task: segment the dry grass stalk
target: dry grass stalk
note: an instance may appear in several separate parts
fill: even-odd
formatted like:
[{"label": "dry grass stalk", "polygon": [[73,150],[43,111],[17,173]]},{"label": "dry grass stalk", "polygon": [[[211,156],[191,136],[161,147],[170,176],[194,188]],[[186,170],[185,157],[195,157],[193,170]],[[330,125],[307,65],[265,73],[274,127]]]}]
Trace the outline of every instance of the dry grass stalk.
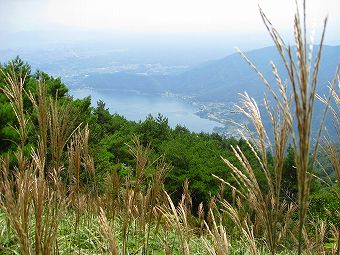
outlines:
[{"label": "dry grass stalk", "polygon": [[[314,104],[321,56],[325,32],[325,28],[327,23],[327,18],[325,19],[323,31],[314,63],[312,63],[313,49],[313,39],[309,45],[307,44],[306,25],[306,1],[303,2],[302,20],[298,6],[294,20],[294,33],[295,37],[297,64],[294,60],[292,47],[286,45],[261,9],[261,15],[266,26],[280,54],[289,78],[289,82],[293,92],[293,97],[297,127],[297,134],[293,133],[293,140],[296,151],[296,165],[298,181],[298,186],[299,224],[299,244],[298,253],[301,254],[302,250],[302,232],[307,211],[307,203],[309,194],[310,180],[308,172],[312,171],[318,147],[319,140],[317,137],[312,157],[310,157],[311,147],[311,129]],[[320,126],[322,129],[323,122]]]},{"label": "dry grass stalk", "polygon": [[210,216],[211,219],[212,225],[211,229],[209,226],[205,221],[204,223],[206,228],[213,242],[213,246],[211,246],[204,238],[203,240],[206,247],[210,255],[227,255],[230,253],[229,248],[230,244],[228,239],[226,230],[224,226],[220,223],[218,226],[217,224],[212,210],[208,213],[212,216]]},{"label": "dry grass stalk", "polygon": [[319,221],[319,220],[315,222],[311,222],[310,226],[316,234],[317,233],[314,240],[309,237],[306,227],[303,228],[303,235],[304,243],[306,247],[304,251],[304,254],[329,254],[326,252],[324,240],[326,236],[327,224],[323,221]]},{"label": "dry grass stalk", "polygon": [[[298,181],[299,233],[299,243],[298,254],[302,253],[302,236],[307,208],[310,183],[310,177],[308,173],[312,171],[318,149],[319,137],[317,138],[312,156],[310,158],[311,146],[311,124],[322,49],[327,19],[326,19],[315,61],[312,64],[313,48],[313,38],[310,45],[307,44],[306,25],[305,21],[306,13],[306,5],[303,1],[303,19],[301,19],[298,7],[294,19],[294,31],[296,47],[296,63],[293,54],[293,49],[285,43],[262,10],[259,10],[264,23],[275,44],[280,55],[288,76],[292,94],[288,94],[288,89],[279,76],[276,66],[272,63],[272,69],[278,88],[278,94],[254,64],[242,53],[240,54],[255,71],[268,89],[276,105],[276,109],[271,108],[266,97],[264,102],[272,125],[274,145],[272,145],[267,132],[264,127],[260,112],[255,100],[250,98],[246,93],[242,96],[242,105],[238,109],[249,118],[254,127],[254,131],[247,127],[240,131],[241,137],[246,140],[258,161],[266,177],[267,191],[260,187],[252,166],[239,147],[232,148],[242,167],[238,168],[227,159],[223,159],[231,169],[238,185],[238,194],[251,204],[258,218],[264,225],[266,241],[272,254],[274,254],[281,240],[293,210],[293,206],[288,206],[280,197],[280,188],[282,176],[283,161],[289,139],[291,138],[296,152],[296,165]],[[270,172],[267,156],[268,148],[274,156],[274,171]],[[225,204],[231,214],[236,214],[230,204]],[[297,132],[295,134],[294,126],[296,120]],[[325,114],[320,127],[322,127],[325,118]],[[291,112],[293,107],[295,113]],[[285,221],[281,221],[282,217]]]},{"label": "dry grass stalk", "polygon": [[170,207],[166,206],[158,206],[158,209],[162,214],[165,218],[169,225],[174,225],[176,226],[176,230],[180,243],[182,251],[184,255],[190,255],[190,249],[189,242],[191,234],[191,229],[190,229],[185,209],[183,203],[180,203],[176,209],[175,205],[174,205],[172,200],[169,195],[165,192],[164,192]]},{"label": "dry grass stalk", "polygon": [[[65,198],[66,197],[60,185],[60,181],[56,174],[50,176],[51,182],[47,182],[42,175],[37,173],[44,171],[38,168],[43,165],[35,163],[38,159],[34,155],[32,161],[31,168],[26,169],[26,171],[16,173],[13,181],[11,180],[10,171],[7,160],[3,159],[1,164],[2,178],[1,187],[2,185],[3,198],[1,201],[1,207],[6,214],[11,224],[14,228],[21,246],[21,250],[23,254],[32,254],[33,250],[37,254],[53,254],[56,241],[58,226],[67,204]],[[30,234],[33,227],[35,235],[34,241],[34,246],[31,242]],[[35,224],[32,224],[34,220]]]},{"label": "dry grass stalk", "polygon": [[6,96],[9,100],[12,108],[16,116],[18,123],[18,133],[20,137],[21,148],[22,150],[24,146],[27,138],[27,132],[26,128],[28,120],[25,118],[23,98],[24,89],[24,85],[26,78],[27,74],[20,70],[20,74],[17,74],[12,63],[9,67],[9,72],[5,73],[1,68],[1,71],[5,78],[5,86],[1,90]]},{"label": "dry grass stalk", "polygon": [[121,204],[123,203],[122,198],[121,185],[121,181],[118,174],[118,165],[116,165],[113,170],[112,174],[107,177],[105,186],[106,188],[105,193],[105,197],[106,205],[110,205],[110,208],[106,208],[106,210],[110,210],[111,211],[112,219],[114,222],[116,214],[120,212],[121,210]]},{"label": "dry grass stalk", "polygon": [[191,215],[192,209],[192,201],[189,189],[189,183],[188,179],[186,179],[183,184],[183,192],[180,204],[184,205],[183,206],[184,212],[186,214],[186,218],[189,219]]},{"label": "dry grass stalk", "polygon": [[327,129],[325,129],[325,134],[322,140],[322,145],[321,147],[329,159],[335,171],[337,179],[337,184],[340,185],[340,163],[336,145],[340,142],[340,95],[340,80],[339,76],[340,68],[340,64],[336,71],[335,78],[332,82],[329,87],[330,93],[330,98],[318,96],[318,99],[327,106],[330,111],[332,115],[332,119],[333,127],[335,130],[335,136],[331,137]]},{"label": "dry grass stalk", "polygon": [[135,171],[136,183],[134,188],[138,191],[140,187],[140,186],[143,181],[145,177],[145,171],[148,163],[149,155],[151,150],[149,145],[146,147],[144,147],[137,136],[136,135],[133,139],[133,146],[129,146],[130,151],[131,155],[135,158],[136,164]]},{"label": "dry grass stalk", "polygon": [[9,161],[8,157],[3,157],[0,162],[1,172],[1,192],[2,194],[0,202],[1,209],[4,211],[9,220],[11,225],[14,229],[19,241],[20,245],[20,250],[24,255],[28,255],[32,254],[32,250],[29,233],[30,231],[30,216],[32,211],[31,194],[33,188],[32,173],[31,171],[16,172],[14,177],[14,181],[11,180],[10,174]]},{"label": "dry grass stalk", "polygon": [[226,200],[222,202],[222,204],[228,215],[235,225],[241,232],[245,239],[248,244],[251,251],[254,255],[258,254],[258,251],[254,234],[254,230],[253,228],[254,224],[250,224],[250,227],[248,222],[249,220],[249,216],[242,213],[243,209],[242,203],[240,199],[238,197],[237,202],[237,206],[233,206],[229,203]]},{"label": "dry grass stalk", "polygon": [[39,81],[38,89],[38,93],[37,100],[34,96],[29,90],[28,95],[28,96],[33,106],[34,110],[37,115],[38,123],[39,127],[37,130],[38,134],[37,135],[39,140],[38,145],[40,158],[44,158],[47,154],[47,150],[48,144],[47,145],[48,134],[48,127],[50,118],[48,108],[49,108],[48,103],[46,87],[43,83],[42,81]]},{"label": "dry grass stalk", "polygon": [[199,230],[201,232],[199,232],[202,237],[204,229],[205,221],[205,214],[204,210],[203,203],[201,202],[198,207],[198,211],[197,209],[198,214]]},{"label": "dry grass stalk", "polygon": [[[336,241],[333,245],[331,249],[331,254],[334,255],[338,255],[339,253],[339,244],[340,246],[339,240],[340,236],[339,230],[339,226],[337,226],[333,224],[332,223],[330,227],[331,229],[331,235],[334,240],[336,240]],[[337,217],[340,217],[340,212],[337,212]]]},{"label": "dry grass stalk", "polygon": [[0,88],[1,91],[3,92],[10,102],[12,109],[15,114],[18,124],[19,125],[13,128],[18,133],[20,140],[18,145],[17,143],[18,149],[15,154],[18,162],[18,167],[21,172],[25,169],[27,162],[25,161],[24,150],[27,138],[27,125],[28,121],[25,115],[24,110],[23,94],[25,93],[24,86],[27,74],[22,70],[16,73],[13,63],[9,67],[9,72],[5,73],[1,68],[1,71],[5,78],[5,83],[4,87]]},{"label": "dry grass stalk", "polygon": [[105,215],[105,213],[101,207],[100,210],[98,218],[100,223],[100,227],[104,236],[105,236],[106,240],[110,241],[108,242],[110,247],[110,253],[114,255],[118,255],[120,254],[119,251],[117,244],[116,239],[113,233],[115,233],[114,232],[109,224]]},{"label": "dry grass stalk", "polygon": [[[283,201],[281,201],[280,192],[275,189],[280,189],[280,183],[278,184],[275,182],[281,182],[282,163],[275,163],[276,168],[281,167],[281,169],[275,169],[273,176],[268,167],[268,162],[259,156],[256,151],[257,151],[249,141],[246,136],[242,134],[259,161],[266,176],[268,190],[264,187],[260,186],[253,167],[239,147],[231,147],[243,168],[239,168],[234,165],[227,159],[223,159],[226,164],[232,169],[232,173],[236,181],[240,185],[237,188],[233,187],[232,188],[237,190],[237,194],[243,199],[248,202],[251,207],[254,211],[256,215],[257,224],[263,225],[264,233],[266,238],[266,242],[272,254],[275,254],[277,248],[281,241],[288,223],[293,212],[293,207],[288,205]],[[244,234],[251,246],[255,245],[251,228],[246,225],[240,223],[242,223],[239,217],[240,211],[236,208],[235,204],[231,204],[225,200],[222,203],[229,216]],[[286,146],[286,144],[278,144],[277,148],[282,150],[281,146]],[[263,123],[258,118],[256,123]],[[255,255],[256,250],[253,246],[252,249]],[[277,159],[283,161],[283,157]],[[231,186],[228,182],[227,185]]]},{"label": "dry grass stalk", "polygon": [[75,119],[70,119],[71,114],[72,110],[70,103],[66,101],[61,104],[56,100],[51,99],[49,104],[50,106],[50,116],[49,123],[51,150],[51,155],[54,169],[59,169],[63,163],[61,161],[65,146],[75,130],[73,128]]},{"label": "dry grass stalk", "polygon": [[163,185],[165,174],[170,168],[163,158],[159,158],[152,163],[149,159],[149,155],[151,150],[149,146],[145,147],[140,143],[138,137],[134,137],[132,146],[129,146],[131,154],[135,158],[136,168],[124,179],[119,179],[118,170],[116,167],[112,174],[107,180],[107,186],[105,198],[112,207],[106,209],[111,210],[112,219],[118,218],[121,220],[122,246],[122,254],[128,254],[129,235],[135,234],[142,237],[141,249],[143,254],[149,254],[149,240],[151,228],[154,224],[160,224],[161,215],[156,207],[164,202]]},{"label": "dry grass stalk", "polygon": [[58,226],[67,208],[67,198],[62,185],[59,179],[57,172],[55,171],[54,173],[50,172],[50,182],[47,182],[42,176],[35,176],[33,184],[33,192],[32,197],[35,215],[35,248],[36,254],[53,254],[57,236]]},{"label": "dry grass stalk", "polygon": [[[340,96],[340,80],[339,75],[340,69],[340,65],[336,69],[335,77],[331,83],[329,87],[330,93],[330,97],[325,97],[318,96],[318,99],[327,106],[332,115],[332,119],[333,127],[335,130],[335,136],[331,137],[326,127],[325,130],[325,134],[322,140],[322,145],[321,147],[330,161],[336,175],[337,180],[336,181],[338,186],[340,187],[340,158],[339,154],[337,150],[337,146],[339,145],[340,139]],[[335,236],[337,243],[336,254],[340,254],[340,231],[339,226],[334,226],[333,229],[338,229],[334,231],[338,233]],[[330,186],[332,183],[330,181]]]},{"label": "dry grass stalk", "polygon": [[[4,94],[7,96],[11,103],[13,110],[16,114],[18,125],[17,129],[21,140],[16,154],[18,161],[17,166],[13,169],[9,167],[9,158],[4,156],[1,160],[1,188],[4,194],[1,198],[0,205],[15,230],[16,235],[20,243],[20,249],[23,254],[53,254],[55,250],[58,226],[68,204],[65,188],[61,182],[59,177],[60,171],[64,167],[61,161],[64,151],[64,146],[73,133],[70,129],[72,121],[69,117],[70,110],[69,106],[63,105],[46,97],[46,85],[41,81],[39,82],[37,99],[30,91],[24,91],[24,78],[20,78],[21,74],[15,73],[12,66],[11,72],[5,74],[7,84],[3,89]],[[23,94],[26,93],[31,101],[38,120],[38,125],[36,129],[36,134],[38,142],[36,150],[32,151],[30,155],[25,156],[23,151],[26,144],[28,119],[25,115],[23,108]],[[48,155],[48,151],[52,152],[52,161],[47,161]],[[31,238],[31,230],[33,227],[35,236]],[[71,166],[76,163],[70,162]],[[47,146],[51,146],[49,150]]]}]

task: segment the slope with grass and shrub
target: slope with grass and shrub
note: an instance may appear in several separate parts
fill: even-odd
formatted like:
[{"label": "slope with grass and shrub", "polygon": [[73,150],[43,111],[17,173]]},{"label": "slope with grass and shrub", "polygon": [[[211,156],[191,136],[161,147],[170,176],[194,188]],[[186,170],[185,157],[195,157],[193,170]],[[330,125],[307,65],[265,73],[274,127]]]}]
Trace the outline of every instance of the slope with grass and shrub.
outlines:
[{"label": "slope with grass and shrub", "polygon": [[[338,151],[339,127],[339,69],[330,83],[329,94],[325,96],[316,95],[320,60],[322,56],[323,33],[314,59],[306,39],[305,2],[303,10],[296,12],[294,26],[296,48],[291,47],[284,42],[260,8],[260,13],[265,25],[273,39],[287,73],[289,90],[280,77],[274,62],[272,68],[278,90],[274,89],[258,68],[241,52],[241,56],[253,68],[269,91],[264,100],[265,109],[259,108],[255,99],[244,93],[237,108],[249,119],[250,126],[239,125],[240,139],[221,137],[215,134],[193,133],[182,127],[170,128],[164,116],[148,117],[142,122],[132,122],[117,114],[111,115],[102,101],[93,109],[89,98],[75,100],[67,94],[67,88],[59,80],[41,72],[31,75],[29,65],[17,59],[0,67],[1,110],[0,137],[1,146],[0,163],[0,254],[185,254],[340,254],[339,199],[340,168]],[[324,131],[324,116],[320,119],[318,136],[312,143],[313,108],[317,98],[332,118],[332,125]],[[323,163],[318,158],[322,150],[335,174],[336,180],[318,177],[315,168]],[[271,125],[269,129],[263,123],[263,114],[267,114]],[[330,139],[329,129],[334,129],[337,137]],[[269,96],[275,105],[268,105]]]}]

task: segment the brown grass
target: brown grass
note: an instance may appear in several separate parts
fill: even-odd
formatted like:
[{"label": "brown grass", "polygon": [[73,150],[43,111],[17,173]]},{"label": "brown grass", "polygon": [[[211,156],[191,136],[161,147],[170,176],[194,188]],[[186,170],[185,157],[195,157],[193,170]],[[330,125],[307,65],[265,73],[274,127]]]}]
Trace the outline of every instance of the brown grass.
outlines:
[{"label": "brown grass", "polygon": [[[4,74],[6,78],[6,85],[1,89],[9,100],[17,119],[17,124],[15,128],[20,138],[20,143],[15,153],[17,161],[16,165],[10,167],[8,155],[0,158],[1,175],[0,184],[2,195],[0,202],[1,209],[4,211],[15,231],[22,254],[51,254],[55,252],[58,226],[70,202],[66,187],[60,178],[60,174],[66,167],[62,159],[66,154],[65,147],[67,142],[71,140],[68,150],[68,154],[73,156],[69,163],[69,172],[72,173],[72,169],[77,168],[76,173],[80,171],[80,166],[85,161],[87,166],[89,159],[86,150],[87,146],[85,141],[87,128],[82,131],[75,132],[71,128],[76,120],[70,118],[71,106],[67,103],[61,103],[46,96],[46,86],[42,80],[38,85],[38,94],[35,98],[32,93],[24,90],[25,74],[15,72],[12,65],[9,72]],[[30,120],[26,116],[23,104],[24,95],[28,96],[32,104],[38,120],[38,124],[33,135],[37,138],[38,146],[27,156],[24,152],[27,140],[27,126]],[[78,185],[79,175],[76,174],[75,181]],[[77,158],[78,154],[87,157],[82,159]],[[34,229],[34,238],[31,238],[31,229]]]},{"label": "brown grass", "polygon": [[[302,11],[297,7],[294,22],[295,48],[287,45],[261,9],[260,13],[264,23],[275,44],[285,68],[286,73],[289,78],[288,82],[289,90],[282,80],[274,63],[271,63],[273,73],[279,93],[275,92],[274,86],[270,84],[257,67],[241,52],[240,53],[245,60],[255,71],[268,89],[270,95],[275,103],[274,107],[269,105],[267,97],[264,98],[264,104],[271,123],[273,141],[269,138],[270,136],[265,129],[260,110],[256,102],[245,93],[242,97],[241,105],[237,107],[251,122],[255,131],[239,124],[241,137],[246,140],[258,161],[266,178],[267,187],[260,187],[256,176],[253,167],[239,147],[232,147],[234,153],[242,167],[236,167],[227,159],[223,159],[230,169],[238,185],[237,190],[239,196],[250,204],[256,215],[256,218],[264,228],[265,239],[271,254],[275,254],[287,231],[287,227],[295,207],[282,200],[280,195],[282,176],[283,161],[287,147],[288,142],[292,140],[296,155],[295,161],[298,181],[298,199],[297,203],[299,216],[298,233],[298,254],[302,254],[303,244],[303,232],[308,205],[310,183],[319,143],[321,131],[326,115],[326,110],[320,125],[319,136],[313,145],[311,137],[313,109],[318,81],[318,76],[327,19],[326,17],[315,61],[312,63],[313,49],[313,40],[307,43],[306,12],[306,3],[304,0]],[[240,213],[236,207],[225,200],[224,204],[229,215],[245,234],[250,244],[252,240],[252,232],[248,230],[247,225],[242,225],[238,217]],[[267,155],[268,150],[274,157],[273,171],[269,166]],[[326,109],[330,105],[326,100]],[[293,58],[295,54],[297,61]],[[256,253],[255,248],[252,253]]]}]

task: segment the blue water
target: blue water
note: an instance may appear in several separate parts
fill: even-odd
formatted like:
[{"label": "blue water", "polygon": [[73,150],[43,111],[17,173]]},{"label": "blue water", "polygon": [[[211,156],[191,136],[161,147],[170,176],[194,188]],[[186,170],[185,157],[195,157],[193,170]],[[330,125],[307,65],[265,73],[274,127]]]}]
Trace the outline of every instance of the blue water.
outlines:
[{"label": "blue water", "polygon": [[174,127],[178,124],[187,127],[190,131],[199,132],[212,132],[214,127],[222,127],[220,123],[206,119],[201,118],[194,113],[199,110],[192,105],[176,98],[156,95],[142,94],[131,91],[112,90],[108,89],[102,90],[98,89],[94,90],[93,89],[82,88],[80,89],[70,90],[70,94],[77,98],[83,98],[91,94],[92,103],[94,107],[99,99],[105,102],[111,113],[117,113],[123,116],[129,120],[139,121],[140,120],[144,120],[149,113],[156,117],[160,113],[168,118],[170,127]]}]

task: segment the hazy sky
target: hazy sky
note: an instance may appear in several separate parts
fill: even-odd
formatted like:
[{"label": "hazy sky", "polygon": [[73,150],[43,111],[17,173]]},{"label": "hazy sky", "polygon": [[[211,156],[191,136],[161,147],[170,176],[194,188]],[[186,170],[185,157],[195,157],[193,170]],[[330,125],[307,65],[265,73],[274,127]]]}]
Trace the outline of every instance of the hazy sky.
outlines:
[{"label": "hazy sky", "polygon": [[[130,33],[160,33],[193,34],[197,33],[204,34],[216,34],[231,38],[238,34],[243,35],[242,41],[246,35],[257,41],[261,40],[261,36],[254,37],[266,33],[258,11],[258,3],[263,8],[272,22],[284,36],[288,30],[291,35],[295,0],[289,0],[153,0],[17,0],[0,0],[0,38],[6,38],[5,34],[28,31],[84,31],[99,31],[109,33],[119,32]],[[324,16],[329,15],[329,22],[326,37],[326,43],[335,44],[340,44],[340,17],[337,13],[340,9],[340,0],[307,0],[307,6],[308,24],[320,32]],[[72,33],[68,32],[72,40]],[[298,0],[300,4],[303,0]]]},{"label": "hazy sky", "polygon": [[[1,29],[14,31],[44,29],[55,27],[60,27],[128,31],[157,32],[162,31],[175,32],[229,32],[234,31],[245,32],[263,30],[257,7],[258,3],[262,6],[276,25],[283,29],[290,29],[292,21],[291,16],[294,10],[294,0],[171,0],[50,0],[0,0],[0,20],[3,25]],[[308,13],[312,23],[321,24],[322,17],[329,14],[330,18],[329,29],[332,30],[340,24],[340,17],[337,13],[340,9],[340,0],[307,0]]]}]

